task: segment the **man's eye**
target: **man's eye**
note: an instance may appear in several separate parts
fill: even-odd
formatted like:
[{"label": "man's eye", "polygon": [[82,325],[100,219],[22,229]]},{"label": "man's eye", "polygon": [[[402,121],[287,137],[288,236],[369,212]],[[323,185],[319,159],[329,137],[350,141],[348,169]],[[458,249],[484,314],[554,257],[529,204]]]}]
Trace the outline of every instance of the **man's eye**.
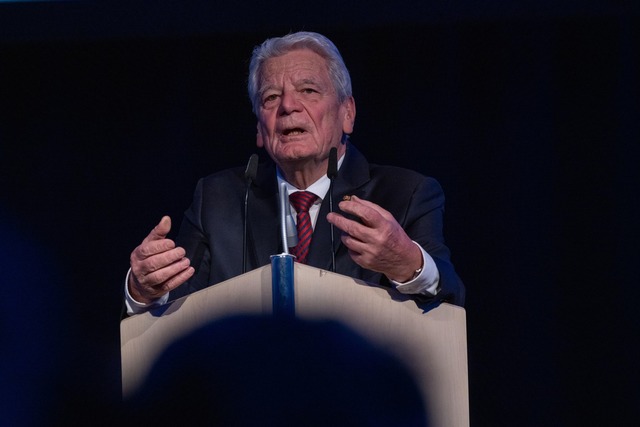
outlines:
[{"label": "man's eye", "polygon": [[270,94],[272,95],[268,95],[263,98],[263,103],[266,103],[275,101],[277,99],[277,95],[275,94]]},{"label": "man's eye", "polygon": [[302,92],[307,94],[316,93],[316,90],[311,88],[304,88],[302,91]]}]

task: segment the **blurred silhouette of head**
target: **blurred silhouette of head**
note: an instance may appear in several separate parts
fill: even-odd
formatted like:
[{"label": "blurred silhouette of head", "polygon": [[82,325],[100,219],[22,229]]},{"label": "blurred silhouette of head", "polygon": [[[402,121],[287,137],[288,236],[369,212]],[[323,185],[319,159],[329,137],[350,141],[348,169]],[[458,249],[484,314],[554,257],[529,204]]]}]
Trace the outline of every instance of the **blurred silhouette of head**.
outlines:
[{"label": "blurred silhouette of head", "polygon": [[375,347],[346,327],[334,321],[313,322],[276,317],[237,316],[214,322],[175,343],[161,356],[144,385],[127,403],[126,420],[135,426],[150,425],[156,426],[173,425],[246,426],[272,425],[283,426],[427,426],[426,415],[421,395],[415,382],[405,367],[397,359]]}]

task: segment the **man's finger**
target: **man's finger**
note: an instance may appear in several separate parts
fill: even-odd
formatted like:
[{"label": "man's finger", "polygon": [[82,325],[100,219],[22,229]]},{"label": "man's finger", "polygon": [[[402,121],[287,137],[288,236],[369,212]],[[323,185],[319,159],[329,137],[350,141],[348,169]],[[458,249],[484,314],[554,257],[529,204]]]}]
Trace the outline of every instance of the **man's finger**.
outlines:
[{"label": "man's finger", "polygon": [[361,199],[355,196],[351,196],[350,200],[340,202],[339,206],[342,211],[360,218],[360,219],[364,225],[374,227],[382,222],[380,221],[386,217],[386,211],[374,203]]},{"label": "man's finger", "polygon": [[166,282],[171,278],[189,269],[190,265],[190,259],[184,258],[169,265],[165,265],[158,269],[152,270],[142,276],[137,278],[140,282],[146,286],[156,288],[160,285]]},{"label": "man's finger", "polygon": [[340,214],[335,212],[332,212],[327,215],[327,221],[333,225],[343,232],[349,234],[353,232],[355,226],[359,224],[354,221],[350,219],[346,218]]},{"label": "man's finger", "polygon": [[[327,215],[327,220],[336,227],[343,232],[343,234],[350,236],[354,239],[362,241],[366,240],[370,229],[367,225],[364,225],[356,221],[346,218],[339,214],[334,212]],[[343,240],[344,242],[344,235]]]},{"label": "man's finger", "polygon": [[146,242],[163,239],[167,236],[171,229],[171,218],[168,216],[163,216],[160,221],[149,234],[144,240],[143,243]]},{"label": "man's finger", "polygon": [[[185,252],[182,247],[179,247],[158,253],[148,257],[134,258],[131,259],[132,266],[137,274],[145,275],[151,272],[159,270],[176,262],[184,258]],[[172,242],[169,240],[165,240],[162,242]]]},{"label": "man's finger", "polygon": [[368,200],[362,199],[354,195],[355,196],[351,196],[350,200],[358,203],[375,211],[381,215],[382,216],[386,218],[392,217],[391,213],[379,205]]},{"label": "man's finger", "polygon": [[188,280],[193,276],[195,272],[194,268],[190,266],[186,269],[181,271],[181,272],[167,280],[161,287],[162,290],[166,292],[170,292]]},{"label": "man's finger", "polygon": [[136,248],[132,254],[132,260],[142,260],[146,259],[155,255],[161,254],[172,250],[176,248],[174,240],[169,239],[164,239],[160,240],[154,240],[145,242]]},{"label": "man's finger", "polygon": [[144,303],[149,303],[176,288],[192,277],[195,272],[194,268],[190,266],[185,258],[186,262],[178,263],[162,272],[154,272],[156,277],[143,276],[140,281],[134,274],[130,275],[129,290],[132,296],[136,301]]}]

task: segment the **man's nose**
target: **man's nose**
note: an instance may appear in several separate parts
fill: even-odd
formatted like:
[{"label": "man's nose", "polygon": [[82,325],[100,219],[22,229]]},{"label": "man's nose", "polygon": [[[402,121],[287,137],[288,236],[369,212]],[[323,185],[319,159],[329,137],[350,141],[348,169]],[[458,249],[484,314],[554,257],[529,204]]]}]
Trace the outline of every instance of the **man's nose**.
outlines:
[{"label": "man's nose", "polygon": [[295,91],[285,91],[281,96],[280,110],[280,114],[290,114],[297,111],[300,111],[300,104],[299,100]]}]

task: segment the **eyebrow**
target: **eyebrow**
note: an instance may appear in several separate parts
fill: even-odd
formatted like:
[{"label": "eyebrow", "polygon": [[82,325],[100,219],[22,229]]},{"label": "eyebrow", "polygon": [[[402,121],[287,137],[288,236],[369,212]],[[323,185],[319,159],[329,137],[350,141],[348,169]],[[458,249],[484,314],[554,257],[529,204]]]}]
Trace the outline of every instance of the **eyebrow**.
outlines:
[{"label": "eyebrow", "polygon": [[327,82],[322,79],[307,78],[303,78],[293,83],[297,86],[306,85],[311,85],[319,89],[324,90],[330,90],[332,86],[330,82]]},{"label": "eyebrow", "polygon": [[[293,86],[308,85],[312,85],[316,87],[322,89],[327,87],[323,84],[321,80],[316,79],[308,77],[304,77],[300,79],[293,82]],[[278,91],[282,89],[282,85],[278,83],[274,84],[270,83],[263,86],[259,87],[258,93],[261,98],[267,91],[273,90]]]},{"label": "eyebrow", "polygon": [[293,82],[296,84],[307,84],[320,85],[316,80],[308,78],[304,78],[299,81]]}]

